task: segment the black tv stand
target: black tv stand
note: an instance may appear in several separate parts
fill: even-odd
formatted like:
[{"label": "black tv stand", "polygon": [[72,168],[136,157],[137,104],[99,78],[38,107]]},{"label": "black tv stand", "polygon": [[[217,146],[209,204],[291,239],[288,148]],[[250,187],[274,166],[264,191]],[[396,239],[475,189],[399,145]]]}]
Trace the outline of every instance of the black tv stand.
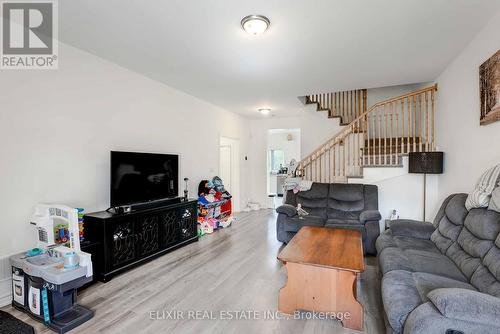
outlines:
[{"label": "black tv stand", "polygon": [[133,211],[138,211],[168,205],[181,203],[181,202],[187,200],[183,197],[173,197],[171,198],[167,198],[150,201],[130,204],[119,206],[112,207],[105,211],[112,211],[116,214],[129,213]]},{"label": "black tv stand", "polygon": [[91,251],[93,263],[94,276],[102,282],[107,282],[112,276],[183,246],[198,240],[197,231],[197,200],[178,197],[152,206],[144,207],[125,213],[115,213],[106,211],[91,213],[84,216],[84,230],[86,240],[99,245]]},{"label": "black tv stand", "polygon": [[182,202],[183,198],[179,197],[176,197],[172,198],[168,198],[147,202],[134,204],[130,206],[132,211],[136,211],[143,210],[156,207],[168,205],[177,204]]}]

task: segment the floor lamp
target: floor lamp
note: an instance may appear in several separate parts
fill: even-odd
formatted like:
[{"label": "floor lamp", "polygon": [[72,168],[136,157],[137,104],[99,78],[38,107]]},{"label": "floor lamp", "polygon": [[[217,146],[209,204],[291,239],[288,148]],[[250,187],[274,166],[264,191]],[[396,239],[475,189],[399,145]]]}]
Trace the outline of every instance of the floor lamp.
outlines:
[{"label": "floor lamp", "polygon": [[409,152],[409,173],[413,173],[424,174],[423,191],[423,222],[425,222],[426,206],[426,174],[443,174],[443,164],[444,152]]}]

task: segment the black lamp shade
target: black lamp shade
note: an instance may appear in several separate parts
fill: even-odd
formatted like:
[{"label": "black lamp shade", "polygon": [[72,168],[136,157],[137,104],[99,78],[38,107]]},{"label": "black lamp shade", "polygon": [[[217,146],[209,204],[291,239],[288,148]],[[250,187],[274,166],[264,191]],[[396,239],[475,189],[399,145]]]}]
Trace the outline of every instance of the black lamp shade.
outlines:
[{"label": "black lamp shade", "polygon": [[409,173],[432,174],[439,174],[443,173],[443,162],[444,152],[409,152]]}]

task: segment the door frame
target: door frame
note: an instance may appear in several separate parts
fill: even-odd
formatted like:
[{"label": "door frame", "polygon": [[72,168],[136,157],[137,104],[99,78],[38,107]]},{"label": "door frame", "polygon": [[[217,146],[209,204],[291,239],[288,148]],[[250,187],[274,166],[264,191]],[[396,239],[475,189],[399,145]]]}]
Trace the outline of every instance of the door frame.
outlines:
[{"label": "door frame", "polygon": [[231,187],[230,192],[232,196],[232,210],[236,212],[240,211],[240,202],[241,198],[240,187],[240,173],[241,169],[240,156],[240,140],[236,138],[232,138],[224,136],[220,136],[219,141],[219,148],[218,153],[219,157],[218,164],[218,171],[220,174],[221,168],[221,147],[230,147],[231,160],[231,164],[230,175],[231,179],[230,181]]}]

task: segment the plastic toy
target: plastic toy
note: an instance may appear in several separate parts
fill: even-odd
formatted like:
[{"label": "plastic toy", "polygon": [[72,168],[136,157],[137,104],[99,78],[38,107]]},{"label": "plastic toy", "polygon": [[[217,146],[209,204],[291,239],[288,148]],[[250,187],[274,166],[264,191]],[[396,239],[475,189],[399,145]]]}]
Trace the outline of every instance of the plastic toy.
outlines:
[{"label": "plastic toy", "polygon": [[198,235],[200,236],[212,233],[217,229],[230,226],[234,220],[231,216],[231,211],[232,207],[231,202],[231,195],[225,189],[220,177],[215,176],[212,181],[202,180],[199,185],[198,190],[199,199],[198,200]]},{"label": "plastic toy", "polygon": [[31,219],[30,224],[35,225],[38,233],[37,247],[22,253],[12,255],[9,259],[12,267],[13,297],[12,305],[18,309],[24,311],[34,318],[44,323],[51,329],[60,333],[64,333],[92,318],[94,312],[76,303],[77,288],[92,281],[92,268],[91,255],[80,250],[80,234],[79,213],[77,209],[61,205],[45,205],[41,204],[36,206],[34,214]]},{"label": "plastic toy", "polygon": [[188,197],[188,184],[189,178],[185,177],[187,178],[184,178],[185,186],[184,193],[184,197],[187,201]]}]

